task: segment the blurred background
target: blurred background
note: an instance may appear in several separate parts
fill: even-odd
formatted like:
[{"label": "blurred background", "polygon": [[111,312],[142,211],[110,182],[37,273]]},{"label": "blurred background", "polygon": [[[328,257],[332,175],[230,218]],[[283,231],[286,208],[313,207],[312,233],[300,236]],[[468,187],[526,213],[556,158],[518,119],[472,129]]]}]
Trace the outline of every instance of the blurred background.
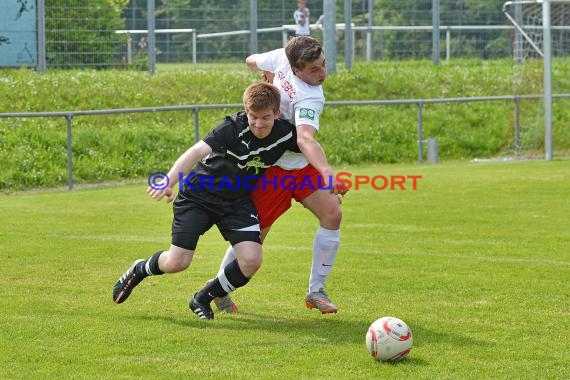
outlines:
[{"label": "blurred background", "polygon": [[[144,68],[148,59],[147,18],[148,0],[45,0],[45,50],[47,67],[111,67],[133,65]],[[157,63],[176,63],[240,61],[251,52],[250,39],[252,0],[225,0],[211,1],[189,0],[154,0],[155,26],[155,50]],[[336,23],[345,23],[346,10],[350,8],[353,40],[351,50],[355,60],[389,60],[432,59],[433,0],[338,0],[335,5]],[[440,54],[442,59],[470,58],[493,59],[511,56],[516,46],[515,30],[503,12],[504,0],[439,0]],[[293,0],[256,0],[255,4],[257,25],[257,50],[264,51],[280,47],[290,34],[297,2]],[[570,6],[552,3],[553,56],[567,56],[570,51]],[[524,22],[529,33],[537,28],[536,41],[540,44],[541,4],[519,4],[519,19],[525,13]],[[35,12],[40,0],[0,0],[3,7],[13,9],[10,21],[25,9]],[[324,1],[308,0],[313,37],[322,39],[322,32],[315,23],[324,12]],[[337,50],[341,61],[347,36],[341,27],[337,32]],[[4,29],[0,24],[0,34],[9,37],[5,22]],[[515,5],[508,10],[515,16]],[[12,36],[12,48],[18,42]],[[0,53],[3,46],[0,38]]]}]

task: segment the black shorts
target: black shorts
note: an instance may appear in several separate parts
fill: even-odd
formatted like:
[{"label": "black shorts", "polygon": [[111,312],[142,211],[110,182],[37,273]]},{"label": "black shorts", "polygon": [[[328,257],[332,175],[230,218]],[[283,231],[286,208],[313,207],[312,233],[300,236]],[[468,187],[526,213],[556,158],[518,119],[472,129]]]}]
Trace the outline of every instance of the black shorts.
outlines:
[{"label": "black shorts", "polygon": [[224,239],[232,245],[245,241],[253,241],[261,244],[260,236],[259,217],[251,199],[247,197],[232,201],[223,200],[218,198],[210,198],[201,193],[198,197],[192,193],[188,194],[179,193],[173,204],[172,245],[194,251],[200,236],[210,229],[213,225],[217,226]]}]

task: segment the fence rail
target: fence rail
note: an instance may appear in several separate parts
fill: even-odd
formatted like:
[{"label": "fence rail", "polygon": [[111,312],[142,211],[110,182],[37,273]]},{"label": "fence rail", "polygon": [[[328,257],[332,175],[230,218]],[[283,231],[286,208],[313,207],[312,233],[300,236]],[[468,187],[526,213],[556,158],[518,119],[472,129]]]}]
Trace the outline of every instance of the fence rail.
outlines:
[{"label": "fence rail", "polygon": [[[238,103],[230,104],[206,104],[150,107],[69,111],[45,112],[0,113],[0,118],[43,118],[60,117],[65,118],[67,127],[67,139],[66,143],[67,153],[67,182],[69,191],[74,188],[73,175],[72,134],[74,116],[90,116],[131,113],[147,113],[171,111],[193,111],[194,119],[194,140],[198,141],[200,137],[199,111],[209,109],[215,109],[242,108],[244,104]],[[423,130],[423,108],[426,104],[449,103],[464,103],[488,101],[512,101],[514,105],[514,126],[515,154],[519,154],[517,150],[520,146],[519,132],[520,128],[519,121],[520,101],[527,99],[541,99],[544,95],[507,95],[503,96],[472,97],[450,98],[418,99],[380,100],[342,101],[327,101],[324,106],[329,107],[364,106],[417,105],[418,157],[418,164],[423,162],[424,141]],[[552,99],[570,99],[570,94],[555,94]]]},{"label": "fence rail", "polygon": [[[122,7],[102,6],[103,1],[87,2],[61,2],[0,0],[0,7],[6,10],[4,18],[0,16],[0,67],[35,67],[42,73],[48,68],[115,67],[125,68],[131,62],[136,69],[143,69],[158,58],[160,63],[182,63],[240,59],[257,51],[266,51],[282,46],[292,28],[294,3],[274,0],[261,2],[244,0],[210,2],[200,1],[175,2],[131,0]],[[378,2],[367,0],[344,1],[344,9],[335,7],[334,23],[344,20],[348,28],[337,26],[338,44],[346,47],[345,56],[352,52],[356,59],[427,59],[441,53],[448,61],[458,57],[491,59],[511,56],[521,41],[513,26],[508,21],[504,0],[480,0],[474,1],[434,0],[385,0]],[[567,0],[552,0],[550,29],[552,35],[553,55],[567,57],[570,51],[570,7]],[[518,11],[533,17],[520,23],[538,46],[542,43],[543,24],[539,14],[535,14],[543,2],[536,0],[533,7],[519,4],[512,7],[513,19],[517,19]],[[321,35],[322,25],[319,15],[324,16],[324,1],[310,2],[312,29],[317,37]],[[144,37],[150,45],[131,39],[119,31],[131,30],[130,36]],[[439,30],[438,37],[431,32],[435,26]],[[155,38],[148,39],[147,28]],[[433,21],[436,12],[440,21]],[[442,3],[435,10],[434,3]]]},{"label": "fence rail", "polygon": [[[361,32],[365,34],[363,41],[365,61],[371,61],[373,58],[374,44],[372,36],[374,32],[418,31],[427,32],[433,32],[433,26],[429,25],[409,26],[358,26],[353,24],[350,29],[352,35],[352,40],[356,41],[356,32]],[[465,26],[457,25],[444,25],[439,27],[440,33],[445,35],[445,60],[450,61],[452,57],[452,32],[494,31],[515,30],[512,25],[469,25]],[[199,39],[205,39],[241,35],[248,35],[252,32],[249,30],[237,30],[224,32],[206,33],[198,33],[196,29],[157,29],[154,33],[171,35],[183,33],[191,34],[192,48],[192,62],[195,66],[198,60],[197,45]],[[255,30],[259,34],[280,32],[282,46],[286,43],[290,33],[295,30],[295,25],[282,25],[281,27],[263,28]],[[127,64],[132,64],[133,48],[132,50],[133,41],[130,35],[148,35],[149,31],[144,29],[136,30],[118,30],[114,33],[128,35],[127,48]],[[570,32],[570,26],[553,26],[553,30]],[[337,23],[336,28],[337,32],[345,32],[345,23]],[[320,30],[318,24],[311,24],[310,28],[314,31]],[[355,43],[352,46],[352,57],[355,57]],[[507,45],[504,49],[508,50]]]}]

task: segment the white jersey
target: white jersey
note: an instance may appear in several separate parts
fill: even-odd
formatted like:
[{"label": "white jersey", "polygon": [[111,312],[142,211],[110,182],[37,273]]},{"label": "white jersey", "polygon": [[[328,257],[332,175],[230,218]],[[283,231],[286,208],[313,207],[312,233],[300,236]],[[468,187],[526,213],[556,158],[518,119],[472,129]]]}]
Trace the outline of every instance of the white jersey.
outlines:
[{"label": "white jersey", "polygon": [[306,20],[305,18],[305,23],[302,25],[299,24],[304,13],[301,11],[297,9],[294,12],[293,16],[296,26],[296,34],[299,35],[310,35],[310,20],[309,22],[310,13],[308,8],[305,8],[307,15]]},{"label": "white jersey", "polygon": [[[256,65],[262,70],[275,73],[273,84],[280,90],[281,98],[281,104],[280,109],[282,117],[288,120],[296,126],[305,125],[309,125],[314,127],[318,132],[319,126],[319,117],[323,110],[325,100],[323,90],[321,85],[315,86],[308,84],[294,75],[283,48],[260,54],[256,58]],[[286,151],[276,164],[284,169],[297,169],[304,168],[308,163],[303,154]]]}]

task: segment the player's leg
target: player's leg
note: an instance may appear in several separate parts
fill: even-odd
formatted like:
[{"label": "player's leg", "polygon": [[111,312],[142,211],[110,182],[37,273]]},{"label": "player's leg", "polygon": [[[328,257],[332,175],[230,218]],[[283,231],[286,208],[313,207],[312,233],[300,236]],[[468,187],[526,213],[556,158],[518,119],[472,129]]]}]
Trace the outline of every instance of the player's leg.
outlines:
[{"label": "player's leg", "polygon": [[234,245],[234,248],[237,259],[228,264],[224,269],[222,273],[212,280],[208,281],[204,287],[194,295],[190,301],[190,309],[202,319],[213,319],[214,315],[211,309],[210,304],[214,299],[226,297],[232,292],[241,287],[245,286],[261,265],[262,257],[261,242],[245,241]]},{"label": "player's leg", "polygon": [[[237,258],[234,249],[230,244],[227,249],[224,257],[219,268],[218,275],[222,273],[223,273],[225,267],[232,262]],[[269,232],[271,227],[269,226],[270,227],[263,228],[261,229],[260,234],[260,238],[262,243]]]},{"label": "player's leg", "polygon": [[246,285],[249,280],[260,267],[262,259],[259,220],[257,213],[250,199],[244,199],[242,203],[232,205],[217,223],[219,229],[224,237],[234,248],[236,259],[229,263],[217,277],[207,282],[203,288],[194,294],[189,305],[191,310],[202,319],[214,319],[214,314],[209,304],[216,298],[224,297],[236,289]]},{"label": "player's leg", "polygon": [[[214,302],[218,310],[230,313],[238,312],[238,308],[237,306],[229,294],[227,296],[219,297],[214,298]],[[226,267],[237,258],[233,247],[230,244],[227,249],[224,257],[221,264],[217,275],[219,276],[223,274]],[[266,235],[269,233],[270,227],[266,227],[261,229],[260,237],[262,242],[264,241]],[[212,281],[213,279],[207,281],[207,283]]]},{"label": "player's leg", "polygon": [[177,199],[174,204],[174,219],[172,225],[172,241],[169,249],[165,251],[159,251],[146,260],[136,260],[129,268],[119,279],[114,286],[113,291],[113,301],[116,303],[122,303],[129,297],[133,289],[145,278],[152,275],[161,275],[165,273],[175,273],[185,270],[191,263],[193,256],[199,237],[212,226],[210,215],[200,207],[193,207],[192,201],[180,201]]},{"label": "player's leg", "polygon": [[[290,172],[276,166],[268,168],[264,175],[264,179],[258,182],[255,190],[252,191],[251,197],[259,216],[261,231],[261,241],[263,242],[269,232],[272,225],[275,221],[291,207],[294,186],[290,187],[279,185],[282,181],[282,178]],[[229,295],[228,296],[215,298],[214,302],[219,310],[230,312],[237,312],[238,308]],[[219,269],[218,275],[223,273],[225,267],[237,258],[231,245],[227,249]]]},{"label": "player's leg", "polygon": [[[264,174],[263,178],[258,181],[255,188],[251,193],[251,198],[260,219],[261,237],[261,241],[263,242],[274,222],[291,207],[294,187],[289,188],[278,184],[282,183],[282,178],[287,175],[288,171],[276,166],[271,166]],[[231,244],[227,249],[219,269],[220,274],[228,263],[232,262],[236,258]]]},{"label": "player's leg", "polygon": [[171,245],[168,251],[159,251],[146,260],[140,259],[135,261],[119,279],[116,283],[113,289],[113,301],[118,304],[124,302],[130,295],[133,289],[146,277],[156,275],[161,275],[165,273],[176,273],[184,270],[190,265],[194,251]]},{"label": "player's leg", "polygon": [[[324,290],[326,282],[337,256],[340,242],[340,228],[342,217],[340,202],[337,195],[329,193],[329,190],[317,190],[307,195],[299,192],[296,196],[304,206],[312,212],[319,220],[320,225],[315,234],[313,241],[313,247],[312,264],[306,301],[307,307],[319,309],[323,313],[332,313],[337,311],[337,307],[330,299]],[[309,166],[305,171],[307,176],[315,177],[316,170]]]},{"label": "player's leg", "polygon": [[330,299],[324,290],[326,282],[337,256],[340,240],[340,226],[341,216],[340,207],[335,206],[335,201],[338,205],[338,198],[335,194],[330,194],[325,190],[319,190],[302,200],[303,205],[316,215],[321,224],[316,231],[313,242],[313,252],[311,272],[309,280],[309,288],[306,300],[307,307],[312,308],[317,308],[323,313],[332,313],[337,311],[337,307]]}]

